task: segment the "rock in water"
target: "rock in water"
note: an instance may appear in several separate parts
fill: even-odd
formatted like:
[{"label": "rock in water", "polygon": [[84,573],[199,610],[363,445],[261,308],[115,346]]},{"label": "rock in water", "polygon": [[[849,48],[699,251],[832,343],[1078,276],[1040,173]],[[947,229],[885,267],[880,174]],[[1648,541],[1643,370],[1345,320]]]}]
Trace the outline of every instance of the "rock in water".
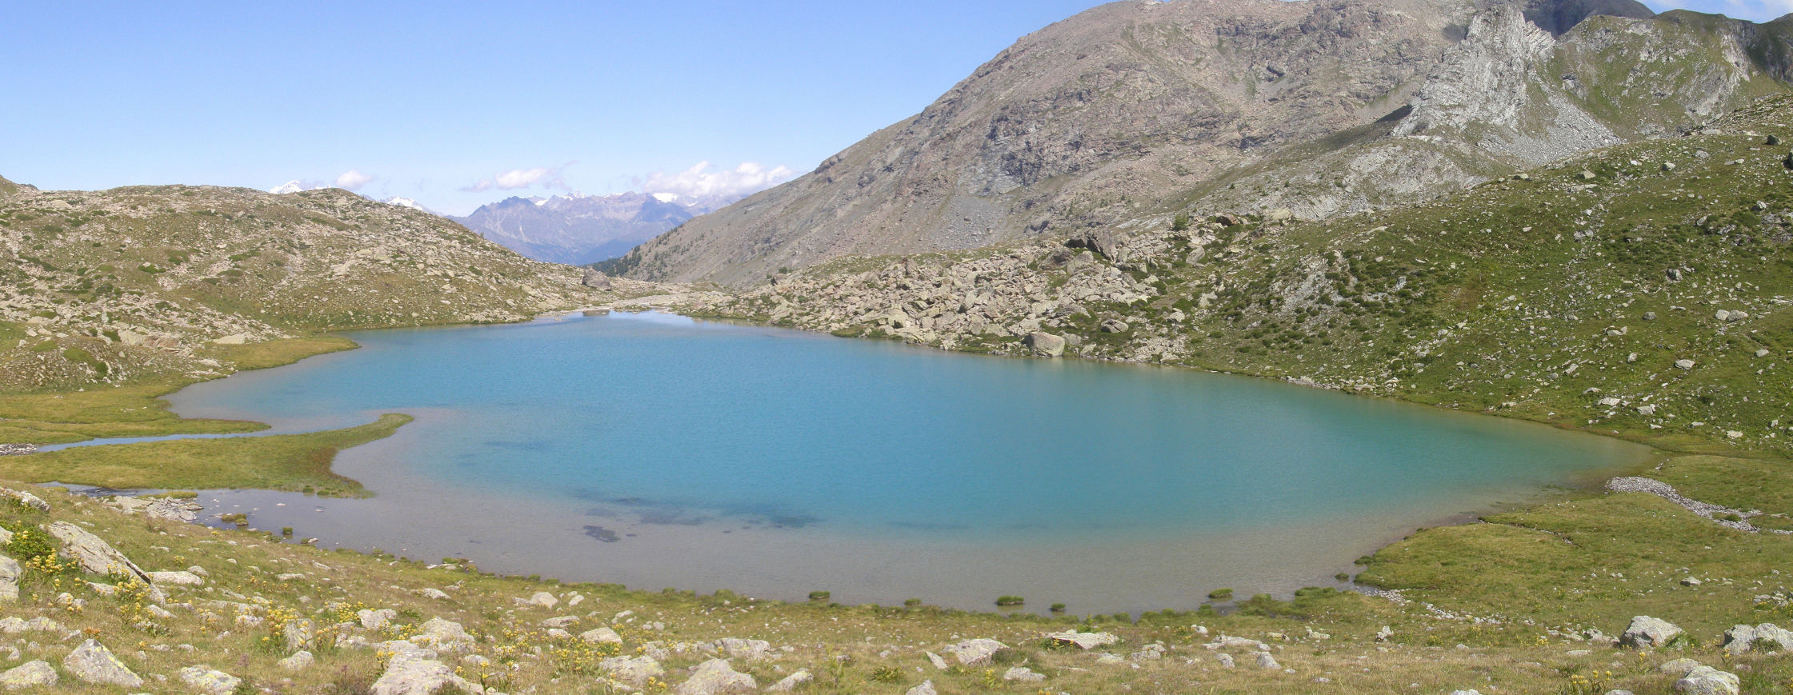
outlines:
[{"label": "rock in water", "polygon": [[103,645],[92,639],[88,639],[62,659],[63,668],[71,676],[86,683],[134,688],[142,686],[145,682]]},{"label": "rock in water", "polygon": [[756,682],[750,675],[736,672],[725,659],[711,659],[697,666],[691,676],[676,689],[677,695],[725,695],[754,692],[758,687]]}]

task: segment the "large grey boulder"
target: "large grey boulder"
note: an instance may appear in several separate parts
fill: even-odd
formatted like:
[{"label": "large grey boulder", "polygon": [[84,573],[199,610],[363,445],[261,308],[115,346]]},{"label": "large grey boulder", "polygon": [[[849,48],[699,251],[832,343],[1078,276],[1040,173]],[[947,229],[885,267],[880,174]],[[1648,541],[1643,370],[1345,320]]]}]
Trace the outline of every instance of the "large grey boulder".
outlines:
[{"label": "large grey boulder", "polygon": [[612,283],[611,278],[604,273],[593,268],[587,268],[582,277],[581,284],[586,287],[594,289],[604,290],[608,290],[612,288]]},{"label": "large grey boulder", "polygon": [[432,695],[451,686],[466,693],[484,693],[483,688],[456,675],[452,667],[432,658],[433,652],[418,649],[413,651],[400,651],[389,659],[385,670],[369,690],[370,695]]},{"label": "large grey boulder", "polygon": [[1666,621],[1647,616],[1636,616],[1621,635],[1619,644],[1637,648],[1661,648],[1683,633],[1682,629]]},{"label": "large grey boulder", "polygon": [[1001,678],[1005,681],[1009,681],[1025,683],[1035,683],[1044,681],[1046,677],[1042,674],[1035,672],[1030,669],[1025,667],[1018,666],[1008,669]]},{"label": "large grey boulder", "polygon": [[759,688],[752,676],[735,671],[726,659],[711,659],[697,666],[690,677],[677,688],[676,693],[680,695],[728,695],[754,692]]},{"label": "large grey boulder", "polygon": [[645,688],[648,679],[662,676],[666,673],[660,663],[650,656],[642,655],[630,658],[620,657],[606,658],[599,663],[599,667],[613,679],[634,688]]},{"label": "large grey boulder", "polygon": [[1008,645],[995,640],[979,638],[967,640],[945,647],[942,651],[956,658],[961,666],[981,666],[989,664],[992,658],[997,652],[1008,648]]},{"label": "large grey boulder", "polygon": [[59,521],[51,524],[46,529],[48,533],[62,543],[60,554],[64,557],[75,560],[82,570],[90,573],[105,575],[117,573],[133,575],[147,583],[151,581],[147,573],[102,539],[69,522]]},{"label": "large grey boulder", "polygon": [[1051,358],[1057,358],[1063,355],[1067,343],[1065,338],[1053,334],[1041,332],[1034,332],[1029,334],[1023,339],[1023,343],[1037,356]]},{"label": "large grey boulder", "polygon": [[913,687],[906,691],[905,695],[937,695],[937,691],[930,680],[923,681],[923,683]]},{"label": "large grey boulder", "polygon": [[1779,627],[1771,623],[1764,623],[1756,626],[1744,625],[1737,625],[1725,632],[1723,648],[1728,654],[1735,655],[1747,653],[1761,646],[1767,651],[1793,651],[1793,632]]},{"label": "large grey boulder", "polygon": [[203,665],[181,668],[177,673],[179,680],[195,692],[207,695],[231,695],[241,683],[241,679]]},{"label": "large grey boulder", "polygon": [[798,670],[766,689],[770,692],[792,692],[814,681],[814,676],[807,670]]},{"label": "large grey boulder", "polygon": [[1088,249],[1112,261],[1121,261],[1118,241],[1113,233],[1105,229],[1090,229],[1070,238],[1066,243],[1067,247]]},{"label": "large grey boulder", "polygon": [[754,660],[763,659],[770,648],[770,644],[763,640],[750,640],[730,637],[716,641],[716,648],[730,658]]},{"label": "large grey boulder", "polygon": [[1097,647],[1112,645],[1119,641],[1118,637],[1109,633],[1098,633],[1078,632],[1074,630],[1067,630],[1062,632],[1050,633],[1045,636],[1057,643],[1070,644],[1086,651]]},{"label": "large grey boulder", "polygon": [[42,512],[48,512],[51,506],[40,498],[28,492],[0,487],[0,496],[9,499],[22,506]]},{"label": "large grey boulder", "polygon": [[474,638],[458,623],[435,617],[425,622],[420,628],[420,634],[411,638],[412,642],[420,646],[444,652],[459,652],[470,651],[474,645]]},{"label": "large grey boulder", "polygon": [[107,648],[95,640],[88,639],[62,659],[63,669],[71,676],[86,683],[134,688],[142,686],[145,681],[132,671]]},{"label": "large grey boulder", "polygon": [[53,666],[43,660],[35,660],[0,673],[0,688],[9,691],[52,686],[57,684],[59,677]]},{"label": "large grey boulder", "polygon": [[1685,676],[1674,683],[1675,690],[1686,695],[1740,695],[1740,682],[1737,675],[1702,665],[1691,670]]},{"label": "large grey boulder", "polygon": [[0,602],[16,602],[19,598],[19,583],[23,573],[23,567],[14,559],[0,554]]}]

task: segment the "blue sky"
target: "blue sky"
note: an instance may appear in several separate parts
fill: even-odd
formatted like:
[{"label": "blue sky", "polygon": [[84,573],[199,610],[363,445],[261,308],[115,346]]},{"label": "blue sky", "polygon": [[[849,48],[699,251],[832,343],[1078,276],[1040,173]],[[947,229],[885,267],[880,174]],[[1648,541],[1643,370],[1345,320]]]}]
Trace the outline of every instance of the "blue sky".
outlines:
[{"label": "blue sky", "polygon": [[[809,168],[867,134],[912,114],[1020,36],[1094,5],[1093,0],[907,0],[903,2],[692,2],[450,3],[25,3],[8,9],[0,63],[8,66],[0,100],[0,176],[46,188],[92,189],[151,182],[273,187],[288,181],[349,187],[372,197],[404,196],[457,215],[502,196],[651,189],[691,193],[762,185]],[[1760,19],[1793,11],[1793,0],[1703,0],[1649,4],[1658,9],[1676,6]]]}]

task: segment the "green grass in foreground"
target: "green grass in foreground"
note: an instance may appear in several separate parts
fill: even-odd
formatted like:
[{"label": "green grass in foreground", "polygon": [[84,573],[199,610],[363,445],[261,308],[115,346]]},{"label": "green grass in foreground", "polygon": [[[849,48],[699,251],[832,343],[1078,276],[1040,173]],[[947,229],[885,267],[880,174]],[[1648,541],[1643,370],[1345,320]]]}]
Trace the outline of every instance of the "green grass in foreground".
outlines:
[{"label": "green grass in foreground", "polygon": [[373,423],[344,429],[302,434],[216,439],[199,439],[83,447],[9,458],[4,465],[10,478],[34,482],[52,481],[118,488],[173,488],[192,489],[247,488],[292,491],[310,490],[326,496],[359,496],[368,494],[358,482],[331,472],[331,465],[338,450],[385,438],[413,419],[403,414],[385,414]]}]

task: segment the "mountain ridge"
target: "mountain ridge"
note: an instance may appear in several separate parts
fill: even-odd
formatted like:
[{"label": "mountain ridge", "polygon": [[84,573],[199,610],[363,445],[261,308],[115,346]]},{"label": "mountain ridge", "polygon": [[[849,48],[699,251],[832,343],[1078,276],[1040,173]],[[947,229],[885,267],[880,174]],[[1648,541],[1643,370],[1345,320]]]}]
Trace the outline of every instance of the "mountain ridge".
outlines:
[{"label": "mountain ridge", "polygon": [[[1756,97],[1785,90],[1783,60],[1789,44],[1782,28],[1681,11],[1643,18],[1601,14],[1644,14],[1628,3],[1405,0],[1398,2],[1244,0],[1222,3],[1105,4],[1028,35],[981,66],[914,117],[875,132],[797,179],[685,224],[602,267],[645,280],[710,280],[747,287],[779,272],[845,255],[968,249],[1058,230],[1107,225],[1143,212],[1182,208],[1194,212],[1287,209],[1297,217],[1317,218],[1412,202],[1591,148],[1675,132]],[[1452,112],[1491,87],[1510,109]],[[1527,10],[1548,24],[1581,18],[1560,37],[1524,18]]]}]

